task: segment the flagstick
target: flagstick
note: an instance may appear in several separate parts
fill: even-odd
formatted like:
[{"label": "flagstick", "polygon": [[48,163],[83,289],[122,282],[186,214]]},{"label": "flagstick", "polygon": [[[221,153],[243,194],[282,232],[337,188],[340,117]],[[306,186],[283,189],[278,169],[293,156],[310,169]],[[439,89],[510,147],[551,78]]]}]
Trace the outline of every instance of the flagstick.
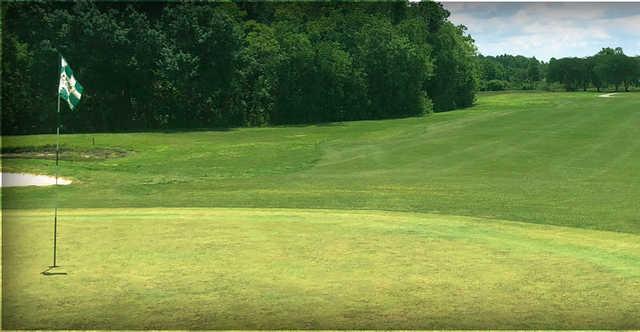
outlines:
[{"label": "flagstick", "polygon": [[[58,182],[59,160],[59,147],[60,125],[60,103],[59,88],[58,86],[57,97],[57,116],[56,139],[56,157],[55,180],[55,196],[54,219],[54,230],[53,253],[53,263],[52,267],[57,267],[56,262],[57,240],[57,216],[58,194]],[[59,68],[58,75],[60,75],[60,66]],[[59,63],[61,66],[61,58]]]}]

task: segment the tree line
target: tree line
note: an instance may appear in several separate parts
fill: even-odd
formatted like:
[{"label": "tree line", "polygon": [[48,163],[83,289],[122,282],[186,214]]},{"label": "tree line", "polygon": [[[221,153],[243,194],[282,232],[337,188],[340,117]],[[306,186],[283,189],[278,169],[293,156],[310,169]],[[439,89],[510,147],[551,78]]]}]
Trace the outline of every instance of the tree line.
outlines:
[{"label": "tree line", "polygon": [[545,64],[534,57],[529,58],[519,55],[510,55],[506,54],[497,56],[484,56],[480,53],[476,59],[478,63],[480,80],[480,90],[487,91],[514,90],[530,90],[538,87],[538,83],[542,81],[544,77]]},{"label": "tree line", "polygon": [[293,124],[412,116],[469,106],[473,103],[478,82],[475,45],[465,28],[448,22],[449,13],[436,2],[294,2],[177,3],[49,2],[2,3],[2,134],[53,132],[56,124],[56,96],[59,56],[63,55],[85,89],[80,106],[72,112],[64,108],[62,114],[63,131],[114,131]]},{"label": "tree line", "polygon": [[613,86],[617,92],[621,86],[625,91],[629,91],[630,86],[640,86],[640,56],[633,57],[625,55],[621,48],[604,48],[599,52],[592,56],[583,58],[571,57],[563,58],[559,59],[551,58],[548,65],[547,79],[552,82],[558,82],[564,85],[566,91],[574,91],[580,89],[585,91],[592,86],[598,91]]},{"label": "tree line", "polygon": [[551,58],[549,62],[538,61],[535,57],[531,58],[510,55],[490,56],[478,55],[476,59],[479,67],[479,86],[481,90],[494,91],[511,89],[522,90],[538,89],[551,90],[555,89],[554,83],[560,85],[563,90],[570,91],[594,89],[598,91],[612,87],[617,91],[621,88],[628,92],[631,86],[640,86],[640,56],[633,57],[624,54],[622,48],[612,48],[606,47],[593,56],[578,58],[580,57]]}]

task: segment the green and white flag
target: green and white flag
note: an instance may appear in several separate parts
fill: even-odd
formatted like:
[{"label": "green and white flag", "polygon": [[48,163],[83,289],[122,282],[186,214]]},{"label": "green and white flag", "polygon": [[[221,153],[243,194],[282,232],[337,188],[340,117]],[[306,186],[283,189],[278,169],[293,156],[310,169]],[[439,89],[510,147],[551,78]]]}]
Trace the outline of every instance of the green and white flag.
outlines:
[{"label": "green and white flag", "polygon": [[68,103],[69,107],[73,110],[79,103],[84,89],[76,80],[73,74],[72,70],[66,61],[62,56],[61,58],[61,65],[59,87],[59,96]]}]

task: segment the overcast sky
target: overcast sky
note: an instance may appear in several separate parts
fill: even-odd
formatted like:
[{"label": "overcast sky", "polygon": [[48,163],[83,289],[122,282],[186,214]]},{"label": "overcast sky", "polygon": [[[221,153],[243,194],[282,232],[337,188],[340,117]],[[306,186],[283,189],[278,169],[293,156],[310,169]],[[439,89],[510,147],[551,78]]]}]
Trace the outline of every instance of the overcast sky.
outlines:
[{"label": "overcast sky", "polygon": [[443,6],[451,12],[450,20],[456,24],[462,24],[468,27],[468,31],[474,39],[480,53],[487,55],[511,54],[515,55],[534,56],[540,60],[548,61],[551,57],[584,56],[592,55],[604,47],[622,47],[627,55],[640,55],[640,3],[531,3],[445,2]]}]

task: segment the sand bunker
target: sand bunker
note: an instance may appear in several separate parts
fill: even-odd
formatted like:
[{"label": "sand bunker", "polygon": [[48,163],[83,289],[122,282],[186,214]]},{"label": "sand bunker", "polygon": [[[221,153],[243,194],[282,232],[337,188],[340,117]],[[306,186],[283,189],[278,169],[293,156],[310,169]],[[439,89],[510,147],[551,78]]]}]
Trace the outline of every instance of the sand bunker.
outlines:
[{"label": "sand bunker", "polygon": [[602,97],[606,98],[611,97],[617,94],[615,93],[606,93],[608,94],[604,94],[598,95],[598,97]]},{"label": "sand bunker", "polygon": [[[24,173],[5,173],[3,172],[1,176],[0,187],[10,187],[33,186],[46,186],[55,185],[56,183],[55,177],[47,176],[43,175],[39,175]],[[73,181],[66,179],[62,178],[58,178],[58,185],[69,185]]]}]

